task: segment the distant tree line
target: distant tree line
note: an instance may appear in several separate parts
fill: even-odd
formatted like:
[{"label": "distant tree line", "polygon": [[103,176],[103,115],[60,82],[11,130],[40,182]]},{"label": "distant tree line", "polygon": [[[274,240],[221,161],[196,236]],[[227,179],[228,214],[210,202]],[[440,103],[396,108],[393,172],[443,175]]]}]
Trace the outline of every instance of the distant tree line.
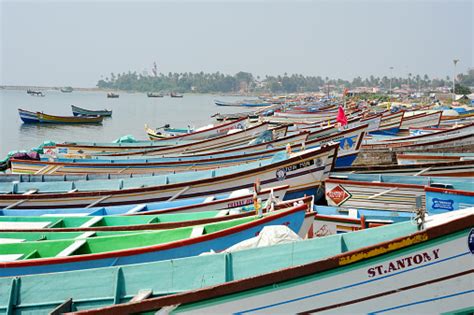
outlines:
[{"label": "distant tree line", "polygon": [[[351,81],[318,76],[304,76],[299,74],[271,76],[259,77],[247,72],[239,72],[233,75],[218,73],[192,73],[188,72],[182,73],[171,73],[165,74],[154,71],[152,75],[144,74],[129,71],[128,73],[117,74],[111,73],[109,77],[98,81],[97,87],[105,89],[112,89],[128,91],[138,91],[145,92],[164,91],[210,93],[257,92],[287,93],[321,91],[337,86],[339,88],[374,87],[389,89],[391,80],[392,88],[404,86],[417,90],[452,86],[452,79],[448,76],[444,78],[436,78],[430,79],[428,75],[414,75],[409,73],[407,77],[394,77],[390,78],[386,76],[380,77],[371,76],[367,78],[357,77]],[[461,74],[456,78],[460,86],[474,86],[474,69],[470,69],[466,74]]]}]

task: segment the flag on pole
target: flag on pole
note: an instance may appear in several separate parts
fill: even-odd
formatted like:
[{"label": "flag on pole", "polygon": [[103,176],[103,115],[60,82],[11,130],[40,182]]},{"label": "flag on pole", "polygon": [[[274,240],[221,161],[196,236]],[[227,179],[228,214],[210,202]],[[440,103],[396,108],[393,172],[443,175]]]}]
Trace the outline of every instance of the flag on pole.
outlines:
[{"label": "flag on pole", "polygon": [[347,124],[347,118],[345,114],[344,110],[341,105],[340,107],[339,105],[338,112],[338,113],[336,121],[342,126],[348,125]]}]

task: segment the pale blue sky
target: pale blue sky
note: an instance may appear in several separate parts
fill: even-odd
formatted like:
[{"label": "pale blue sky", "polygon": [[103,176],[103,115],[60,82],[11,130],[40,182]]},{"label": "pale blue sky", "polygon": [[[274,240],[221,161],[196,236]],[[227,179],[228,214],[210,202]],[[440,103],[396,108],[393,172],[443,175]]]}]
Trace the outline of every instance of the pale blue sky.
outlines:
[{"label": "pale blue sky", "polygon": [[294,73],[350,79],[355,76],[390,75],[389,67],[394,66],[393,75],[406,76],[409,72],[434,77],[453,76],[452,58],[459,58],[458,72],[473,67],[473,0],[457,1],[277,1],[180,1],[168,2],[104,1],[100,2],[82,1],[1,1],[1,53],[0,84],[13,85],[95,86],[102,74],[105,78],[111,73],[149,70],[155,60],[161,72],[220,72],[233,74],[239,71],[248,71],[256,75]]}]

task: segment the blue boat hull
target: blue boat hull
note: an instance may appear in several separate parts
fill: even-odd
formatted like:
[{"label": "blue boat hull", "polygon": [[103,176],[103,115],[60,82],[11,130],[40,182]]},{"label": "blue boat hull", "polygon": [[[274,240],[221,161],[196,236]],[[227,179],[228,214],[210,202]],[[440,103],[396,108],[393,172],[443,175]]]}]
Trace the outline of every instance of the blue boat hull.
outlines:
[{"label": "blue boat hull", "polygon": [[443,213],[448,211],[452,211],[474,206],[474,196],[446,192],[442,192],[426,191],[426,206],[428,213],[432,214],[436,214]]},{"label": "blue boat hull", "polygon": [[392,136],[397,134],[400,130],[400,128],[399,127],[395,127],[393,128],[378,130],[373,131],[369,132],[369,134],[378,135],[387,135]]}]

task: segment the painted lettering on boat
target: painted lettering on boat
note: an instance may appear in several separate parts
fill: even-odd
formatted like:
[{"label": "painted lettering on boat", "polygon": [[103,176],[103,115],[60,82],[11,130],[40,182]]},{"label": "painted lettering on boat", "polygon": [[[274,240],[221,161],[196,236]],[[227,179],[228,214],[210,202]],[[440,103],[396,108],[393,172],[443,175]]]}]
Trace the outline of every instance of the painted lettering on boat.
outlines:
[{"label": "painted lettering on boat", "polygon": [[239,124],[235,126],[233,125],[231,125],[227,127],[219,129],[216,131],[219,133],[227,132],[234,129],[244,129],[242,124],[239,123]]},{"label": "painted lettering on boat", "polygon": [[453,207],[454,201],[450,199],[445,199],[433,198],[432,201],[432,208],[434,209],[438,209],[451,211],[454,210],[454,205]]},{"label": "painted lettering on boat", "polygon": [[372,267],[367,270],[368,276],[370,278],[387,274],[414,266],[430,262],[439,259],[439,248],[433,250],[425,252],[420,253],[410,256],[392,261],[387,264],[377,265],[379,266]]},{"label": "painted lettering on boat", "polygon": [[405,238],[399,241],[393,242],[385,246],[377,247],[370,250],[361,252],[354,254],[342,257],[339,260],[339,265],[344,265],[356,262],[365,259],[372,257],[381,255],[385,253],[393,251],[428,240],[428,236],[425,232],[421,234],[419,234]]},{"label": "painted lettering on boat", "polygon": [[337,207],[353,196],[345,189],[341,185],[337,185],[337,186],[330,190],[326,192],[326,196],[331,200],[332,200]]},{"label": "painted lettering on boat", "polygon": [[276,177],[277,179],[281,180],[285,179],[288,172],[292,172],[296,170],[304,168],[309,167],[316,164],[318,166],[322,165],[322,160],[319,158],[315,160],[310,160],[304,161],[281,168],[276,171]]},{"label": "painted lettering on boat", "polygon": [[253,199],[251,198],[248,199],[235,201],[234,201],[227,204],[228,209],[229,208],[232,208],[247,205],[253,203]]}]

